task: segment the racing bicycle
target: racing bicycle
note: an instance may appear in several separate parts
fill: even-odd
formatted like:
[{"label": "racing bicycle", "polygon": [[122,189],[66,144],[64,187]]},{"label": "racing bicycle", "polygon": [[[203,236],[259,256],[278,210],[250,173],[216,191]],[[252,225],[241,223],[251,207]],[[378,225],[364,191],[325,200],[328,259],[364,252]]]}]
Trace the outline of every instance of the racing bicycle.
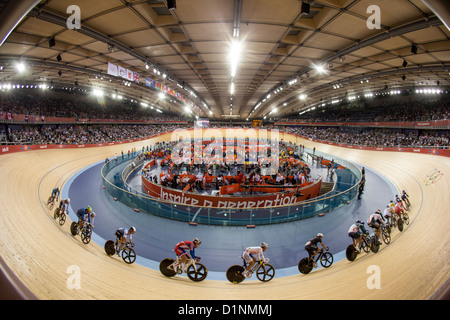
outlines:
[{"label": "racing bicycle", "polygon": [[84,244],[88,244],[91,240],[92,233],[93,227],[89,222],[84,222],[82,227],[80,228],[77,222],[73,221],[70,228],[72,236],[75,236],[79,234],[81,234],[81,239]]},{"label": "racing bicycle", "polygon": [[47,206],[49,210],[52,210],[54,206],[56,198],[56,197],[52,195],[48,198],[47,202]]},{"label": "racing bicycle", "polygon": [[317,262],[320,261],[320,264],[325,268],[326,268],[330,267],[333,263],[333,255],[329,252],[329,248],[325,249],[327,250],[319,249],[319,253],[316,255],[315,259],[310,257],[312,256],[307,257],[303,258],[299,261],[298,266],[299,271],[303,274],[308,274],[316,265],[317,267]]},{"label": "racing bicycle", "polygon": [[54,220],[59,219],[59,225],[62,226],[65,224],[66,218],[66,214],[65,210],[63,211],[58,207],[54,212]]},{"label": "racing bicycle", "polygon": [[[273,266],[260,260],[255,262],[254,266],[252,268],[248,273],[247,279],[251,277],[253,273],[257,273],[256,274],[257,279],[263,282],[267,282],[273,279],[275,274],[275,270]],[[242,282],[247,278],[242,274],[247,267],[247,262],[241,257],[243,261],[243,265],[234,265],[228,268],[226,275],[227,279],[232,283],[236,284]]]},{"label": "racing bicycle", "polygon": [[[203,281],[207,276],[207,269],[203,264],[199,262],[201,258],[197,256],[197,261],[190,257],[183,266],[179,264],[179,258],[178,256],[176,260],[171,258],[167,258],[161,261],[159,267],[160,271],[164,276],[168,277],[172,277],[178,274],[186,273],[189,279],[196,282]],[[175,265],[179,265],[176,267],[175,269]]]},{"label": "racing bicycle", "polygon": [[384,243],[387,245],[391,242],[390,227],[387,225],[382,225],[381,228],[381,237]]},{"label": "racing bicycle", "polygon": [[136,253],[134,249],[133,250],[134,244],[127,242],[123,247],[121,251],[119,250],[120,248],[120,243],[119,243],[117,238],[116,237],[116,241],[110,240],[106,241],[104,248],[107,255],[112,256],[115,254],[117,254],[122,257],[123,261],[128,264],[131,264],[135,262],[136,258]]},{"label": "racing bicycle", "polygon": [[[376,236],[371,237],[367,234],[362,233],[361,237],[362,237],[361,251],[368,253],[371,251],[376,254],[379,250],[379,245]],[[346,249],[346,256],[349,261],[354,261],[358,255],[358,251],[356,249],[356,244],[355,239],[353,239],[353,243],[349,245]]]}]

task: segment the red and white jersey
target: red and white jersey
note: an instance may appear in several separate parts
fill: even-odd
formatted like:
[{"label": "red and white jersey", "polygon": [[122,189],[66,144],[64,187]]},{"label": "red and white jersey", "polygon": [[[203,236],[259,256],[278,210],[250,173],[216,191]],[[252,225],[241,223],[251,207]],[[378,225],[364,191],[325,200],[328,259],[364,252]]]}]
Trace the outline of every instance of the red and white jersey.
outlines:
[{"label": "red and white jersey", "polygon": [[265,260],[263,253],[263,249],[261,247],[255,246],[257,247],[249,247],[245,249],[245,252],[249,253],[252,256],[257,257],[255,258],[259,259]]}]

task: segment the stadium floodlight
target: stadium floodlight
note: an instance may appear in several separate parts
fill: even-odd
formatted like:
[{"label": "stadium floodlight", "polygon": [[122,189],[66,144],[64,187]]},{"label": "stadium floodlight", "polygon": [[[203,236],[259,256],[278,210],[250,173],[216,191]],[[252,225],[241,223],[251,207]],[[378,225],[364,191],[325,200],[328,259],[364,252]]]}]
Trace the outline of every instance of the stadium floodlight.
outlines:
[{"label": "stadium floodlight", "polygon": [[313,66],[316,71],[320,74],[324,74],[326,71],[326,69],[324,65],[319,64],[315,65],[315,63]]},{"label": "stadium floodlight", "polygon": [[20,73],[24,73],[26,69],[26,67],[24,63],[22,62],[17,62],[15,66],[18,72]]},{"label": "stadium floodlight", "polygon": [[231,77],[234,78],[236,74],[237,66],[239,62],[240,58],[241,50],[241,42],[236,39],[234,39],[231,44],[231,47],[229,55],[230,62],[231,68]]},{"label": "stadium floodlight", "polygon": [[100,89],[95,88],[94,90],[93,88],[93,92],[92,92],[94,96],[98,97],[102,97],[104,94],[104,92]]}]

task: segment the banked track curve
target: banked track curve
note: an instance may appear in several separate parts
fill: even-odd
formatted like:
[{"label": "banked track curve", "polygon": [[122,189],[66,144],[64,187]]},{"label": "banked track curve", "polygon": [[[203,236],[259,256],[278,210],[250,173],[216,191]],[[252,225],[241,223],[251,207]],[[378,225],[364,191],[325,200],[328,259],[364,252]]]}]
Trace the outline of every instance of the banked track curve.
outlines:
[{"label": "banked track curve", "polygon": [[[45,300],[133,299],[168,300],[186,299],[186,293],[198,300],[229,300],[254,299],[260,300],[337,299],[384,299],[421,300],[430,299],[446,282],[450,276],[449,232],[450,216],[448,212],[450,205],[449,189],[450,159],[433,155],[357,150],[322,144],[284,134],[284,140],[298,143],[354,162],[377,171],[390,180],[399,190],[406,189],[412,200],[413,207],[410,213],[412,222],[403,233],[395,231],[392,243],[375,254],[360,255],[354,262],[343,260],[336,263],[329,269],[318,269],[307,275],[297,275],[277,278],[267,283],[252,281],[236,285],[223,281],[211,280],[195,283],[184,277],[166,278],[158,271],[137,264],[127,265],[120,260],[106,256],[102,246],[92,242],[87,246],[69,233],[70,221],[61,227],[56,224],[45,204],[49,192],[54,186],[65,182],[76,172],[92,164],[134,147],[139,150],[144,146],[168,139],[165,135],[139,142],[96,148],[34,151],[4,155],[0,156],[0,173],[2,180],[0,187],[0,255],[8,267],[38,299]],[[80,289],[71,289],[69,283],[73,265],[80,271]],[[379,270],[380,288],[369,288],[367,284],[374,266]],[[428,183],[430,173],[438,171],[444,176],[434,183]]]}]

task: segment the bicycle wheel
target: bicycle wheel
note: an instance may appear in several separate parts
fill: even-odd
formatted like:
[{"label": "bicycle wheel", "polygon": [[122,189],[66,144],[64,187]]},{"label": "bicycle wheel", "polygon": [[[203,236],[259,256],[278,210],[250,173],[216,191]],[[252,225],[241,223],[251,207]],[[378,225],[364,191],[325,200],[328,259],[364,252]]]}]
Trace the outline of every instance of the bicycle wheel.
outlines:
[{"label": "bicycle wheel", "polygon": [[313,265],[311,261],[307,258],[305,257],[300,260],[298,264],[298,270],[303,274],[308,274],[313,269]]},{"label": "bicycle wheel", "polygon": [[114,255],[116,251],[115,250],[115,245],[114,241],[110,240],[109,240],[105,243],[104,247],[106,254],[110,256]]},{"label": "bicycle wheel", "polygon": [[61,213],[59,217],[59,225],[61,226],[65,224],[66,219],[66,215],[65,213]]},{"label": "bicycle wheel", "polygon": [[323,267],[326,268],[330,267],[333,263],[333,255],[329,252],[324,252],[320,259],[320,262]]},{"label": "bicycle wheel", "polygon": [[234,265],[230,267],[229,267],[226,273],[226,276],[228,280],[232,283],[236,284],[241,282],[245,279],[243,275],[241,274],[244,272],[245,268],[239,265]]},{"label": "bicycle wheel", "polygon": [[409,216],[405,211],[404,216],[404,223],[407,225],[409,225],[410,221]]},{"label": "bicycle wheel", "polygon": [[258,268],[256,272],[257,277],[260,281],[267,282],[271,280],[274,276],[275,274],[275,270],[272,265],[268,264],[261,264]]},{"label": "bicycle wheel", "polygon": [[346,256],[349,261],[353,261],[355,260],[357,256],[357,252],[353,244],[350,244],[346,249]]},{"label": "bicycle wheel", "polygon": [[59,215],[60,209],[61,208],[57,208],[56,210],[55,208],[54,215],[54,219],[57,219]]},{"label": "bicycle wheel", "polygon": [[136,254],[134,250],[135,249],[129,248],[131,247],[127,247],[122,250],[122,258],[125,263],[130,264],[134,263],[136,259]]},{"label": "bicycle wheel", "polygon": [[[190,279],[197,282],[201,281],[205,279],[207,275],[207,271],[206,267],[202,264],[198,262],[195,263],[195,269],[193,265],[189,266],[189,267],[186,272],[189,278]],[[197,271],[195,270],[196,268],[197,270]]]},{"label": "bicycle wheel", "polygon": [[392,233],[392,228],[390,224],[391,223],[387,224],[385,230],[389,235],[390,236],[391,231]]},{"label": "bicycle wheel", "polygon": [[387,245],[389,244],[391,240],[391,236],[390,235],[386,229],[382,229],[382,238],[383,242]]},{"label": "bicycle wheel", "polygon": [[175,262],[175,260],[170,258],[166,258],[160,262],[159,268],[161,273],[166,276],[168,277],[172,277],[176,275],[176,272],[172,269],[168,269],[169,266]]},{"label": "bicycle wheel", "polygon": [[77,235],[78,231],[78,223],[76,222],[72,222],[70,229],[71,233],[73,236]]},{"label": "bicycle wheel", "polygon": [[54,202],[52,196],[50,196],[47,202],[47,207],[51,210],[52,210],[54,206]]},{"label": "bicycle wheel", "polygon": [[89,244],[91,240],[91,238],[92,230],[86,226],[82,228],[81,233],[81,239],[84,244]]},{"label": "bicycle wheel", "polygon": [[370,249],[373,253],[377,253],[379,251],[379,247],[380,247],[378,243],[377,237],[376,236],[372,236],[370,239]]},{"label": "bicycle wheel", "polygon": [[369,242],[365,236],[363,239],[362,246],[362,248],[364,252],[369,253],[371,249],[371,246]]},{"label": "bicycle wheel", "polygon": [[404,228],[404,222],[402,218],[400,217],[398,220],[397,225],[400,232],[402,232]]}]

